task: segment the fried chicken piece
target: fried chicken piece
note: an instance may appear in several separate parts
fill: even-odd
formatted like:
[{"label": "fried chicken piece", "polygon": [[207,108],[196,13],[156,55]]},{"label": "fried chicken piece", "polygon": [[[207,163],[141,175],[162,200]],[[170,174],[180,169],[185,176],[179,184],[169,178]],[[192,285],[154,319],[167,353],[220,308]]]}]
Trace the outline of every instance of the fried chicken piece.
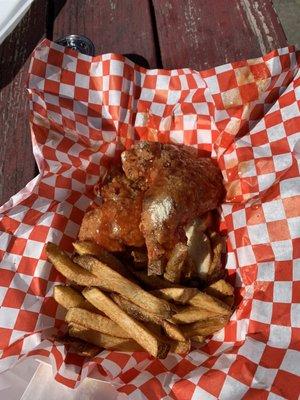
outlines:
[{"label": "fried chicken piece", "polygon": [[122,167],[125,174],[129,180],[133,182],[142,190],[146,190],[151,182],[149,180],[151,173],[152,168],[155,160],[161,157],[162,146],[160,143],[150,142],[140,142],[127,151],[124,151],[121,155]]},{"label": "fried chicken piece", "polygon": [[224,192],[221,173],[209,158],[200,158],[188,148],[184,146],[180,147],[165,144],[141,142],[122,153],[122,165],[126,176],[143,190],[145,190],[141,220],[141,230],[144,236],[148,252],[148,274],[162,274],[170,253],[175,244],[179,242],[186,243],[185,226],[197,217],[217,207],[221,202]]},{"label": "fried chicken piece", "polygon": [[144,238],[139,228],[141,216],[143,193],[139,190],[134,188],[132,184],[124,175],[120,175],[113,178],[113,180],[102,188],[101,193],[103,200],[103,204],[85,214],[80,228],[79,237],[80,240],[90,240],[95,242],[104,248],[109,251],[123,251],[126,246],[142,247],[145,243]]}]

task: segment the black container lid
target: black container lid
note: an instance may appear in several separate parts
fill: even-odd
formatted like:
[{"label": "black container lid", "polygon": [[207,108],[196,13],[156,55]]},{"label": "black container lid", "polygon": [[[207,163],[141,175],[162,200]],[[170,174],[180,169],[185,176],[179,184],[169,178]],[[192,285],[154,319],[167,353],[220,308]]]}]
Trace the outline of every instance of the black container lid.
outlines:
[{"label": "black container lid", "polygon": [[56,43],[61,45],[72,49],[86,55],[94,56],[95,54],[95,49],[94,45],[90,39],[82,35],[77,35],[73,34],[75,35],[68,35],[56,40]]}]

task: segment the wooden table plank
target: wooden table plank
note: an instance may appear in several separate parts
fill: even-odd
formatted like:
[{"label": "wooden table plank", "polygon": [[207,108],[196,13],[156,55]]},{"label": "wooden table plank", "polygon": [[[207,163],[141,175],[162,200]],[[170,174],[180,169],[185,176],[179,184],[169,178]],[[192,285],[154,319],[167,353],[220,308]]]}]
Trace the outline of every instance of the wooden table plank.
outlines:
[{"label": "wooden table plank", "polygon": [[282,28],[270,0],[258,0],[254,1],[248,0],[213,0],[169,0],[165,1],[153,0],[153,4],[155,12],[162,61],[164,68],[190,67],[198,70],[210,68],[224,63],[242,59],[254,58],[273,49],[286,46],[287,42]]},{"label": "wooden table plank", "polygon": [[25,186],[37,173],[32,150],[29,125],[28,104],[26,89],[27,72],[29,67],[30,55],[36,45],[45,34],[47,2],[46,0],[36,0],[26,15],[18,25],[16,29],[10,34],[0,46],[0,140],[1,144],[0,149],[0,206],[19,190]]},{"label": "wooden table plank", "polygon": [[88,37],[94,42],[96,50],[96,54],[101,54],[109,52],[114,52],[124,54],[137,54],[145,58],[151,67],[155,67],[157,62],[155,42],[152,27],[151,12],[148,0],[95,0],[91,1],[87,0],[67,0],[55,21],[54,26],[53,39],[56,40],[61,37],[68,34],[82,34]]}]

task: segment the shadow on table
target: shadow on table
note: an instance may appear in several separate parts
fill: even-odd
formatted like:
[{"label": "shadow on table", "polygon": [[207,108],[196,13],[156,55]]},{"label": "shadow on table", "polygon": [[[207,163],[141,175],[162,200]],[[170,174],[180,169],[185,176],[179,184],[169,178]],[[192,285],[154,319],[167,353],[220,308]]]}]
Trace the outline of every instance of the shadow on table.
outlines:
[{"label": "shadow on table", "polygon": [[145,68],[148,69],[150,68],[148,61],[142,56],[134,53],[130,53],[128,54],[124,54],[124,56],[131,60],[133,62],[140,66]]},{"label": "shadow on table", "polygon": [[0,89],[8,85],[15,77],[26,62],[34,49],[40,40],[45,37],[51,38],[53,26],[53,20],[60,10],[66,1],[67,0],[35,0],[32,4],[29,10],[14,30],[9,35],[0,46]]}]

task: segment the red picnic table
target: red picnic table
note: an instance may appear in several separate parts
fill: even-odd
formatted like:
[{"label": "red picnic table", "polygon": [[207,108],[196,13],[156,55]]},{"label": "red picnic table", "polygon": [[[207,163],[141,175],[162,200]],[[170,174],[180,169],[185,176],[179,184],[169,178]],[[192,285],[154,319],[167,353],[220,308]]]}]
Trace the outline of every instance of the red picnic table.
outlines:
[{"label": "red picnic table", "polygon": [[11,196],[23,187],[38,173],[32,152],[28,114],[28,102],[25,88],[31,52],[40,40],[45,37],[54,40],[69,34],[81,34],[90,38],[95,45],[96,54],[112,52],[128,55],[132,60],[151,68],[176,68],[187,67],[199,70],[207,69],[228,62],[256,57],[273,49],[287,46],[287,40],[270,0],[258,0],[254,2],[246,0],[68,0],[35,0],[29,11],[14,31],[5,39],[0,48],[0,205],[7,201]]}]

